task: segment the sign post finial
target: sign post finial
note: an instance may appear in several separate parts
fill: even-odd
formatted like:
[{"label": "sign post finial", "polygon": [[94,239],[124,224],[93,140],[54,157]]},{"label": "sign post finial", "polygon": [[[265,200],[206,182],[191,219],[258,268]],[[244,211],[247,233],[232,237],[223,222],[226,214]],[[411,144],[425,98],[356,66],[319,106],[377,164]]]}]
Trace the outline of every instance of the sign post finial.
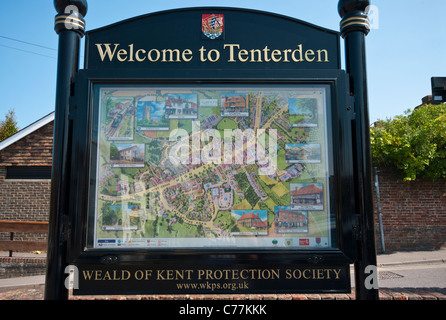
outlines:
[{"label": "sign post finial", "polygon": [[77,31],[82,37],[85,32],[85,22],[84,18],[87,12],[88,8],[87,0],[54,0],[54,4],[55,8],[58,13],[55,18],[55,30],[58,35],[62,30],[68,30]]},{"label": "sign post finial", "polygon": [[340,0],[338,4],[338,10],[339,14],[342,18],[340,26],[341,30],[341,34],[345,39],[345,35],[349,32],[356,31],[360,31],[367,35],[370,30],[370,23],[367,14],[368,7],[370,6],[370,0]]}]

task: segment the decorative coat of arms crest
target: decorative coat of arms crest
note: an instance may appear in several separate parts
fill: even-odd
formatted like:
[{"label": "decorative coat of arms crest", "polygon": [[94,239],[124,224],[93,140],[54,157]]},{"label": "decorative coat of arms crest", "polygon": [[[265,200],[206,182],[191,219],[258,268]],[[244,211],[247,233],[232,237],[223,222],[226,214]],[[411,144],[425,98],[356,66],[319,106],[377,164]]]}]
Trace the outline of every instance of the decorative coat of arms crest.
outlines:
[{"label": "decorative coat of arms crest", "polygon": [[212,39],[216,39],[222,36],[222,35],[224,31],[224,15],[222,14],[202,14],[202,34],[207,38]]}]

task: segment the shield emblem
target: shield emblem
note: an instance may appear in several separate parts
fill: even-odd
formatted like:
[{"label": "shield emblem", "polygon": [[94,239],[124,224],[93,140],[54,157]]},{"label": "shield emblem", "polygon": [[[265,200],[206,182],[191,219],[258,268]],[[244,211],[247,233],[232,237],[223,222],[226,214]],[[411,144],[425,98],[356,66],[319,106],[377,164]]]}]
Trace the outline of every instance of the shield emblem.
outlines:
[{"label": "shield emblem", "polygon": [[202,14],[202,34],[207,38],[212,39],[216,39],[221,37],[224,31],[224,15],[222,14]]}]

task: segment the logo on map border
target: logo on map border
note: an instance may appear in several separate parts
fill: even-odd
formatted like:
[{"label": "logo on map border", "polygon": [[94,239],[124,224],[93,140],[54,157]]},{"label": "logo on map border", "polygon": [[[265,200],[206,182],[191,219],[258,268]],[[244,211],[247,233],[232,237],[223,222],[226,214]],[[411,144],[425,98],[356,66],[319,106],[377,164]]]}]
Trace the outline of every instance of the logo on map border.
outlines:
[{"label": "logo on map border", "polygon": [[204,39],[208,38],[213,40],[214,39],[223,38],[222,36],[224,33],[224,14],[202,14],[202,34]]}]

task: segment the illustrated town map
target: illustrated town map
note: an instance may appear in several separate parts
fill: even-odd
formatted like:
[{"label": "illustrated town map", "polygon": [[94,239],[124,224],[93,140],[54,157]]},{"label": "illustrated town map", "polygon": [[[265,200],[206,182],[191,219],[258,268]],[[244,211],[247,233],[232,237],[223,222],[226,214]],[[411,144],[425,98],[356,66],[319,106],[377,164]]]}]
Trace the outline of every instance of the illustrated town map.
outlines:
[{"label": "illustrated town map", "polygon": [[331,247],[329,196],[327,184],[328,170],[326,127],[326,93],[323,87],[298,86],[288,87],[168,87],[132,86],[104,87],[99,90],[98,145],[95,207],[94,248],[202,248],[206,247],[239,248],[247,247],[282,248]]}]

